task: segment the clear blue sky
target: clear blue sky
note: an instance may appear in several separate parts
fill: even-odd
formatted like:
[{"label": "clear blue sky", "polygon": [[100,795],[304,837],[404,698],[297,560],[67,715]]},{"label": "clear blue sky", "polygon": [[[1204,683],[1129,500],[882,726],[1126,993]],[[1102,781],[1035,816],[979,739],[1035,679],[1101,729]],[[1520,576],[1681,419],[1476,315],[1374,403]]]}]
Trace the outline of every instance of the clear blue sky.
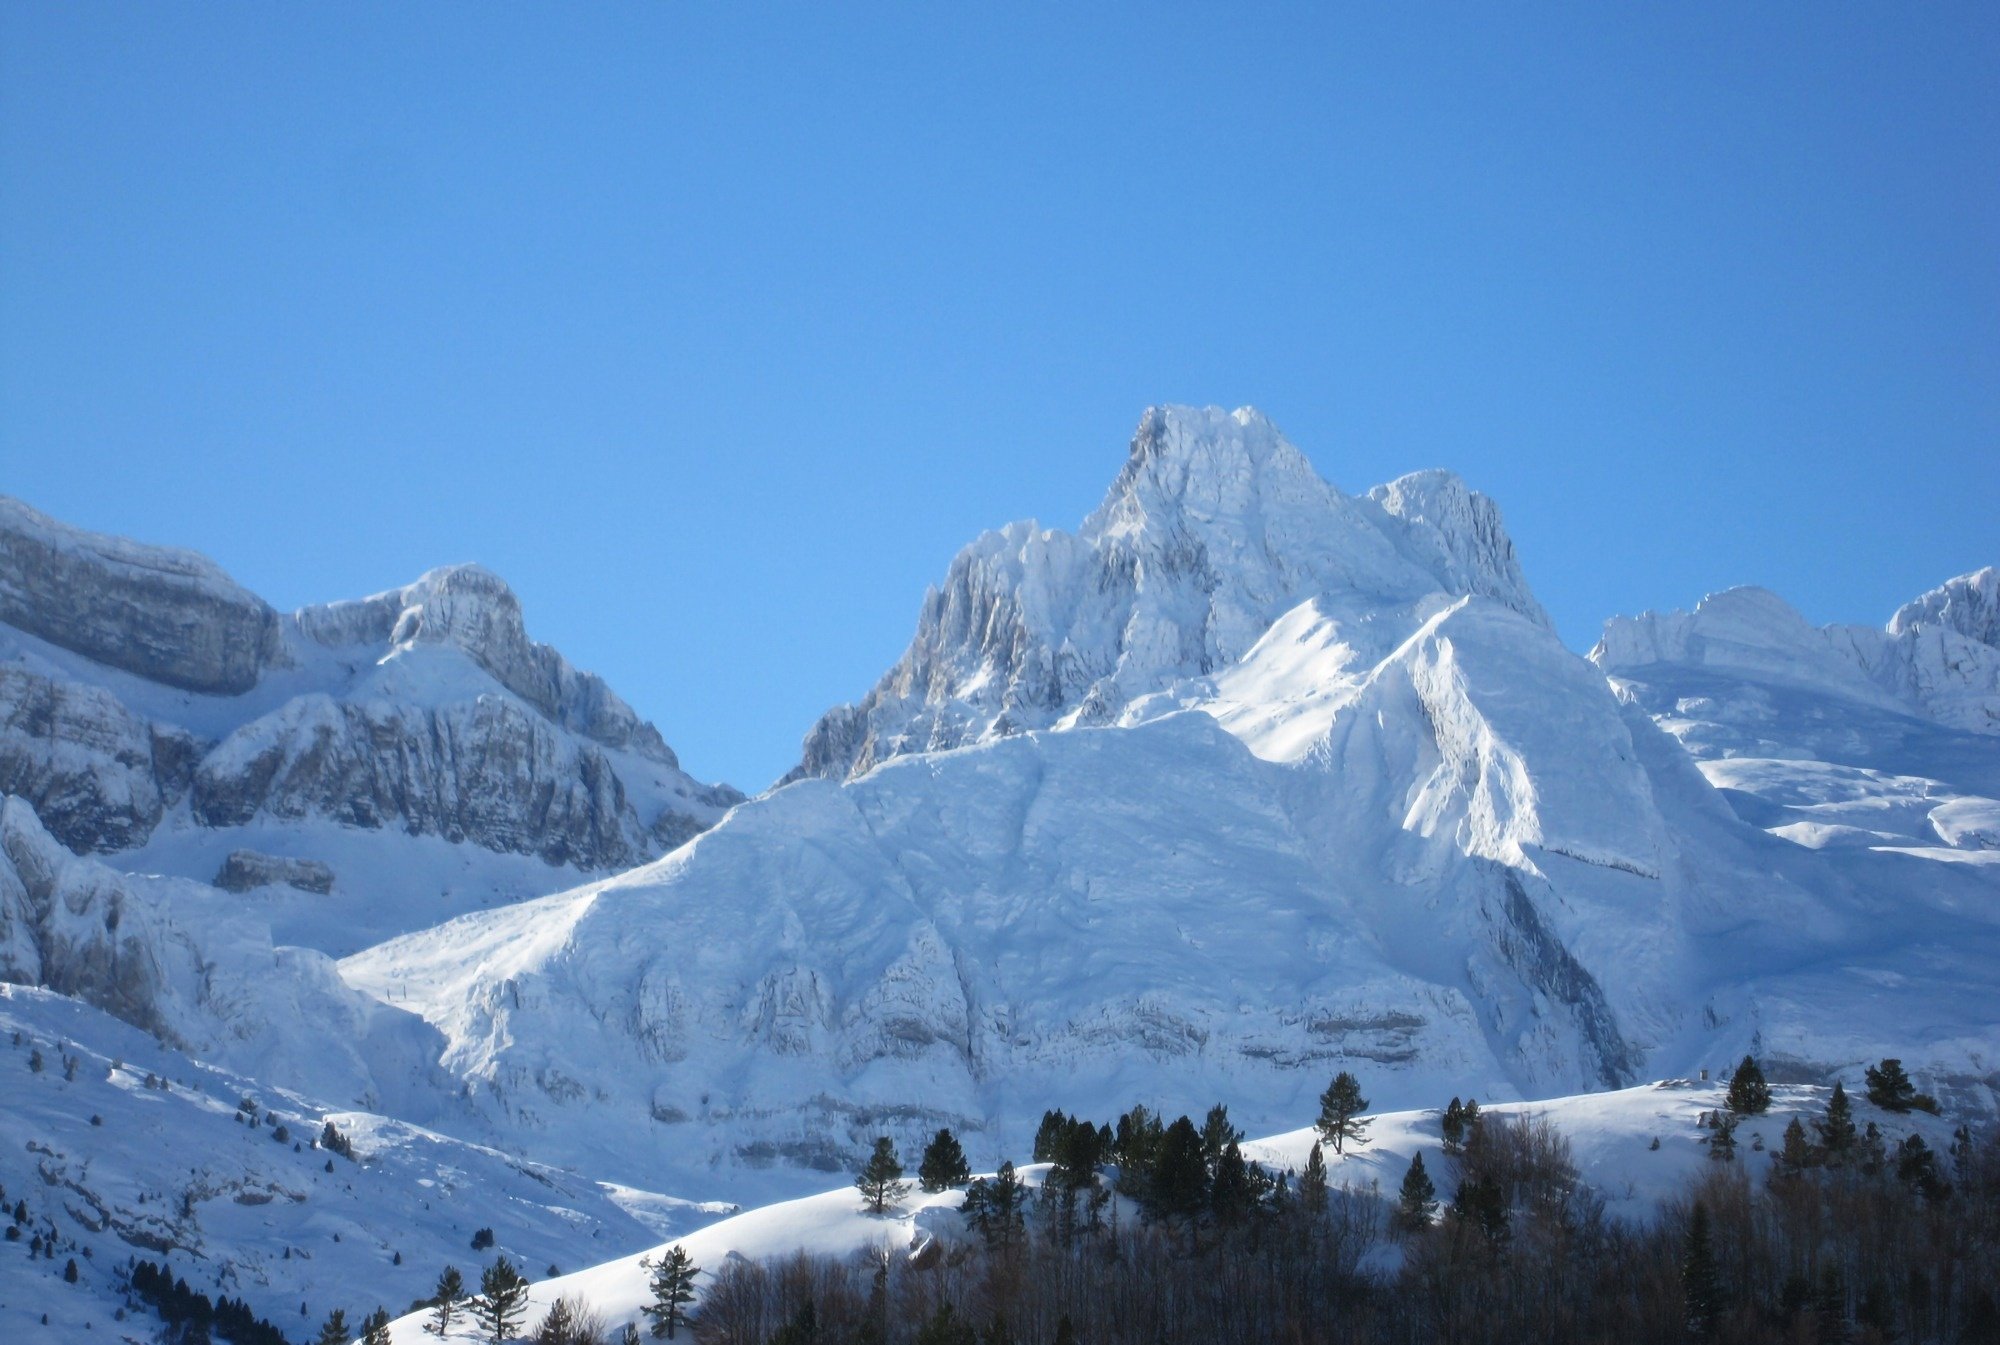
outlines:
[{"label": "clear blue sky", "polygon": [[379,590],[444,561],[481,560],[518,587],[532,628],[653,716],[696,773],[759,788],[783,770],[817,712],[863,693],[908,640],[922,590],[978,530],[1024,516],[1073,527],[1115,474],[1139,410],[1157,400],[1259,405],[1346,490],[1424,466],[1449,465],[1500,500],[1539,594],[1580,649],[1605,617],[1752,581],[1779,589],[1815,620],[1882,621],[1902,599],[2000,553],[2000,5],[1412,6],[927,6],[611,4],[43,4],[0,6],[0,489],[82,525],[201,548],[281,607]]}]

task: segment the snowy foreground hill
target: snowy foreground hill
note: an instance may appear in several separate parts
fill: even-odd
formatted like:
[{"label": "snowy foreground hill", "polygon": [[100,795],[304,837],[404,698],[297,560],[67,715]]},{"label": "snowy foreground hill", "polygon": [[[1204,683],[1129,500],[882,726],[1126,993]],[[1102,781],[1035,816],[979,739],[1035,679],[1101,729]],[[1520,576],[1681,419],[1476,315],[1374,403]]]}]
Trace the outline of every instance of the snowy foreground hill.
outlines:
[{"label": "snowy foreground hill", "polygon": [[[560,1299],[591,1305],[615,1332],[626,1323],[648,1330],[649,1268],[677,1245],[706,1273],[696,1279],[696,1309],[716,1270],[739,1258],[778,1263],[798,1253],[844,1260],[886,1255],[922,1265],[928,1253],[973,1246],[979,1238],[962,1213],[963,1188],[928,1194],[913,1189],[894,1209],[873,1215],[852,1185],[743,1212],[645,1251],[531,1284],[522,1319],[532,1326]],[[1704,1117],[1724,1110],[1724,1089],[1720,1084],[1672,1080],[1622,1090],[1486,1108],[1488,1118],[1546,1121],[1568,1145],[1580,1179],[1601,1200],[1611,1219],[1644,1220],[1684,1193],[1694,1179],[1721,1166],[1711,1162]],[[1323,1149],[1330,1184],[1392,1202],[1415,1156],[1425,1155],[1427,1168],[1442,1175],[1451,1169],[1441,1150],[1441,1112],[1428,1108],[1371,1117],[1368,1143],[1339,1154]],[[1767,1179],[1787,1125],[1796,1118],[1805,1123],[1824,1112],[1829,1089],[1799,1085],[1777,1089],[1771,1110],[1740,1123],[1735,1133],[1741,1174],[1754,1184]],[[1320,1133],[1309,1127],[1243,1143],[1245,1158],[1273,1173],[1300,1173]],[[1915,1134],[1937,1153],[1949,1145],[1949,1126],[1933,1117],[1881,1113],[1862,1103],[1859,1123],[1876,1123],[1890,1148]],[[426,1327],[431,1314],[415,1311],[390,1324],[395,1345],[420,1345],[440,1339]],[[1400,1253],[1377,1214],[1363,1256],[1379,1265],[1393,1264]],[[1131,1202],[1119,1197],[1103,1217],[1130,1223],[1140,1216]],[[486,1339],[467,1319],[444,1338],[471,1342]],[[1019,1168],[1028,1186],[1038,1188],[1050,1170],[1045,1163]]]},{"label": "snowy foreground hill", "polygon": [[[786,781],[754,800],[687,778],[657,733],[599,681],[526,637],[514,596],[487,571],[457,566],[369,599],[278,615],[198,556],[89,535],[0,500],[0,977],[18,1077],[0,1096],[0,1181],[65,1248],[91,1246],[80,1285],[0,1246],[1,1308],[102,1325],[114,1260],[141,1253],[303,1335],[341,1291],[348,1309],[407,1305],[481,1227],[529,1271],[598,1265],[577,1287],[609,1312],[637,1302],[632,1258],[719,1210],[837,1186],[877,1134],[914,1148],[949,1125],[979,1168],[1022,1157],[1045,1108],[1110,1117],[1139,1102],[1172,1115],[1221,1102],[1253,1135],[1297,1128],[1336,1069],[1360,1073],[1378,1108],[1425,1109],[1454,1094],[1550,1102],[1593,1182],[1646,1197],[1681,1167],[1704,1090],[1644,1087],[1757,1055],[1779,1083],[1804,1091],[1897,1055],[1952,1112],[1992,1116],[2000,1099],[2000,571],[1971,573],[1910,602],[1882,629],[1813,629],[1770,593],[1734,589],[1685,612],[1616,619],[1587,659],[1557,640],[1493,502],[1440,470],[1345,495],[1255,411],[1151,410],[1103,503],[1075,534],[1021,522],[975,540],[922,602],[911,648],[863,699],[822,716]],[[861,1225],[850,1195],[770,1208],[696,1234],[704,1256],[774,1251],[795,1235],[843,1246],[949,1213]],[[1393,1180],[1426,1119],[1384,1117],[1378,1146],[1349,1165]],[[298,1153],[236,1116],[243,1093],[286,1116]],[[309,1147],[328,1119],[354,1138],[360,1164]],[[1254,1150],[1289,1163],[1295,1138]]]}]

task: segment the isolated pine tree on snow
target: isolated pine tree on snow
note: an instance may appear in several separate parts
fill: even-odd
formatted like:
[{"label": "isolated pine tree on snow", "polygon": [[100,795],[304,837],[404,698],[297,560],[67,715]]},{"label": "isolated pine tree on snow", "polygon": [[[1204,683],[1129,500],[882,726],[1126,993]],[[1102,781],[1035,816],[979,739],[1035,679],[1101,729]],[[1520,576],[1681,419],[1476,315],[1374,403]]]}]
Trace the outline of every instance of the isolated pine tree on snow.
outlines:
[{"label": "isolated pine tree on snow", "polygon": [[1398,1223],[1407,1230],[1415,1231],[1429,1226],[1437,1208],[1436,1188],[1426,1169],[1422,1153],[1416,1153],[1401,1185],[1397,1215]]},{"label": "isolated pine tree on snow", "polygon": [[475,1303],[475,1314],[493,1341],[500,1342],[512,1338],[518,1329],[526,1306],[529,1283],[505,1257],[500,1257],[481,1274],[481,1294]]},{"label": "isolated pine tree on snow", "polygon": [[1868,1067],[1865,1072],[1867,1095],[1869,1101],[1882,1109],[1900,1114],[1915,1110],[1936,1114],[1939,1108],[1935,1098],[1917,1091],[1898,1058],[1884,1058],[1878,1067]]},{"label": "isolated pine tree on snow", "polygon": [[1350,1072],[1340,1071],[1320,1098],[1321,1110],[1316,1125],[1323,1143],[1331,1143],[1338,1154],[1344,1152],[1344,1143],[1348,1141],[1364,1146],[1367,1123],[1358,1118],[1368,1105],[1368,1100],[1362,1096],[1357,1080]]},{"label": "isolated pine tree on snow", "polygon": [[948,1128],[940,1128],[923,1153],[919,1170],[919,1185],[924,1192],[934,1193],[963,1185],[970,1179],[969,1165],[960,1143]]},{"label": "isolated pine tree on snow", "polygon": [[1819,1136],[1819,1146],[1825,1153],[1828,1163],[1836,1166],[1844,1162],[1857,1145],[1857,1130],[1852,1114],[1852,1109],[1842,1083],[1837,1080],[1825,1116],[1815,1120],[1814,1124]]},{"label": "isolated pine tree on snow", "polygon": [[347,1345],[351,1338],[343,1310],[336,1308],[329,1315],[323,1324],[316,1339],[316,1345]]},{"label": "isolated pine tree on snow", "polygon": [[903,1169],[891,1138],[884,1136],[876,1139],[871,1155],[854,1181],[872,1212],[881,1215],[890,1204],[899,1202],[908,1192],[908,1183],[902,1181]]},{"label": "isolated pine tree on snow", "polygon": [[1734,1160],[1738,1144],[1734,1134],[1739,1121],[1733,1114],[1717,1116],[1714,1135],[1709,1138],[1709,1157],[1713,1160],[1726,1162]]},{"label": "isolated pine tree on snow", "polygon": [[1731,1112],[1743,1115],[1761,1114],[1768,1111],[1771,1101],[1771,1093],[1765,1077],[1753,1057],[1746,1054],[1732,1077],[1726,1096],[1726,1103]]},{"label": "isolated pine tree on snow", "polygon": [[1463,1104],[1455,1095],[1442,1113],[1441,1132],[1444,1153],[1448,1156],[1455,1156],[1462,1151],[1465,1129],[1465,1120]]},{"label": "isolated pine tree on snow", "polygon": [[1721,1291],[1718,1270],[1711,1239],[1708,1213],[1704,1204],[1696,1201],[1691,1212],[1681,1270],[1686,1326],[1690,1340],[1701,1341],[1713,1339],[1721,1309]]},{"label": "isolated pine tree on snow", "polygon": [[441,1274],[434,1291],[431,1316],[424,1329],[440,1337],[446,1336],[464,1298],[464,1286],[461,1274],[456,1267],[447,1266]]},{"label": "isolated pine tree on snow", "polygon": [[653,1299],[641,1309],[652,1320],[651,1333],[656,1338],[674,1339],[678,1328],[686,1319],[685,1306],[694,1300],[694,1279],[701,1271],[681,1245],[675,1244],[657,1263],[642,1259],[641,1266],[650,1272],[648,1287]]}]

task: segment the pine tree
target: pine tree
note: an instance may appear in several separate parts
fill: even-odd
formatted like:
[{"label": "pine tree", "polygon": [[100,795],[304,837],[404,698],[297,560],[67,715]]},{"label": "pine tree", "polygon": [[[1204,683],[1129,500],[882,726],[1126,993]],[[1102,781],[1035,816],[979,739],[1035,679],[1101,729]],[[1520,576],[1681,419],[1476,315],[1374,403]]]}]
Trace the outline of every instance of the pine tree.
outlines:
[{"label": "pine tree", "polygon": [[1717,1115],[1714,1135],[1709,1138],[1709,1156],[1712,1160],[1726,1162],[1734,1160],[1738,1144],[1734,1134],[1738,1123],[1735,1114]]},{"label": "pine tree", "polygon": [[363,1326],[362,1345],[391,1345],[391,1336],[389,1331],[390,1317],[385,1308],[379,1307],[365,1319]]},{"label": "pine tree", "polygon": [[67,1284],[76,1284],[79,1279],[79,1269],[74,1258],[69,1258],[66,1263],[63,1278]]},{"label": "pine tree", "polygon": [[1731,1079],[1726,1096],[1726,1104],[1731,1111],[1740,1115],[1752,1115],[1767,1112],[1771,1104],[1771,1093],[1763,1073],[1752,1056],[1746,1054]]},{"label": "pine tree", "polygon": [[1800,1119],[1795,1115],[1789,1121],[1783,1135],[1782,1146],[1777,1156],[1777,1163],[1783,1171],[1795,1175],[1816,1164],[1819,1155],[1815,1147],[1807,1137]]},{"label": "pine tree", "polygon": [[316,1345],[348,1345],[350,1335],[343,1310],[336,1308],[329,1315],[323,1324],[316,1339]]},{"label": "pine tree", "polygon": [[481,1274],[481,1292],[475,1306],[475,1314],[493,1341],[503,1342],[513,1337],[519,1327],[526,1305],[529,1283],[505,1257],[500,1257]]},{"label": "pine tree", "polygon": [[1704,1204],[1696,1201],[1691,1213],[1681,1270],[1686,1326],[1690,1340],[1703,1341],[1714,1339],[1721,1308],[1721,1292],[1718,1269],[1711,1241],[1708,1213]]},{"label": "pine tree", "polygon": [[1457,1156],[1462,1150],[1465,1128],[1465,1119],[1463,1105],[1458,1097],[1454,1096],[1443,1113],[1441,1123],[1441,1132],[1443,1143],[1443,1152],[1448,1156]]},{"label": "pine tree", "polygon": [[1230,1138],[1215,1162],[1210,1193],[1211,1209],[1218,1222],[1226,1226],[1234,1226],[1257,1204],[1258,1189],[1236,1138]]},{"label": "pine tree", "polygon": [[425,1329],[442,1338],[447,1334],[464,1296],[464,1286],[462,1276],[456,1267],[447,1266],[441,1274],[436,1286],[432,1301],[432,1315]]},{"label": "pine tree", "polygon": [[1900,1114],[1915,1110],[1937,1114],[1938,1106],[1935,1098],[1917,1091],[1898,1058],[1884,1058],[1878,1067],[1867,1067],[1865,1074],[1868,1101],[1883,1109]]},{"label": "pine tree", "polygon": [[1300,1203],[1309,1215],[1318,1215],[1326,1209],[1328,1198],[1328,1177],[1320,1144],[1315,1143],[1311,1148],[1300,1183]]},{"label": "pine tree", "polygon": [[1852,1116],[1852,1108],[1841,1082],[1836,1081],[1825,1117],[1815,1120],[1814,1124],[1819,1136],[1819,1147],[1825,1152],[1827,1163],[1837,1166],[1844,1162],[1856,1146],[1858,1132]]},{"label": "pine tree", "polygon": [[1189,1117],[1181,1116],[1166,1130],[1151,1180],[1151,1199],[1154,1207],[1163,1215],[1193,1218],[1205,1207],[1209,1192],[1209,1177],[1201,1135]]},{"label": "pine tree", "polygon": [[988,1214],[985,1232],[989,1246],[1010,1250],[1018,1244],[1024,1234],[1027,1197],[1024,1186],[1018,1177],[1013,1163],[1008,1160],[1002,1162],[993,1180],[986,1184]]},{"label": "pine tree", "polygon": [[1425,1167],[1423,1156],[1420,1151],[1414,1155],[1401,1185],[1397,1216],[1398,1223],[1407,1231],[1417,1231],[1430,1226],[1437,1207],[1436,1188]]},{"label": "pine tree", "polygon": [[1949,1188],[1941,1178],[1934,1153],[1920,1135],[1912,1134],[1897,1147],[1897,1175],[1900,1180],[1913,1186],[1928,1200],[1936,1201],[1949,1193]]},{"label": "pine tree", "polygon": [[924,1192],[933,1193],[963,1185],[970,1179],[969,1165],[960,1143],[948,1128],[940,1128],[923,1153],[919,1170],[919,1185]]},{"label": "pine tree", "polygon": [[1207,1113],[1201,1131],[1205,1157],[1212,1176],[1224,1151],[1231,1142],[1240,1142],[1244,1137],[1243,1132],[1232,1126],[1229,1120],[1226,1106],[1217,1103]]},{"label": "pine tree", "polygon": [[908,1193],[908,1183],[901,1180],[904,1171],[891,1139],[884,1135],[876,1140],[870,1157],[855,1180],[856,1187],[862,1193],[870,1211],[876,1214],[883,1214],[889,1205],[899,1202]]},{"label": "pine tree", "polygon": [[1324,1143],[1330,1142],[1338,1153],[1344,1152],[1344,1143],[1348,1141],[1364,1146],[1367,1123],[1359,1118],[1368,1105],[1368,1100],[1362,1096],[1357,1079],[1350,1072],[1340,1071],[1320,1098],[1321,1110],[1316,1125]]},{"label": "pine tree", "polygon": [[642,1259],[640,1266],[650,1272],[648,1287],[653,1299],[641,1309],[652,1320],[651,1333],[656,1338],[675,1339],[678,1327],[686,1320],[685,1306],[694,1300],[694,1279],[701,1271],[682,1246],[675,1243],[657,1263]]}]

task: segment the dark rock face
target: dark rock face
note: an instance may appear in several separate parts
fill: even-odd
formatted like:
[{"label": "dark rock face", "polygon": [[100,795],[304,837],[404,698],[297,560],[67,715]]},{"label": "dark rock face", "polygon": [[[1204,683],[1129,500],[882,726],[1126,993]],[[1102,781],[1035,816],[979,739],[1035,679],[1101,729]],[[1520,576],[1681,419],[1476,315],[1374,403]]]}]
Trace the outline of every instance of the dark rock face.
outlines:
[{"label": "dark rock face", "polygon": [[310,695],[234,732],[204,759],[193,778],[192,815],[205,826],[238,826],[261,814],[284,819],[322,818],[369,829],[398,824],[412,835],[430,835],[584,867],[626,867],[651,853],[617,774],[600,750],[569,738],[513,701],[496,696],[428,710],[379,701],[356,704]]},{"label": "dark rock face", "polygon": [[0,619],[58,646],[168,686],[202,693],[238,694],[255,686],[263,669],[283,658],[277,613],[203,557],[182,551],[142,545],[72,529],[13,500],[0,499]]},{"label": "dark rock face", "polygon": [[242,892],[269,886],[285,885],[324,896],[332,891],[335,875],[328,865],[316,860],[271,855],[249,850],[235,850],[227,856],[215,880],[215,886],[227,891]]},{"label": "dark rock face", "polygon": [[14,665],[0,664],[0,793],[19,795],[33,805],[50,832],[77,853],[124,848],[143,843],[168,807],[186,792],[199,750],[193,738],[182,731],[147,723],[101,688],[55,681]]}]

